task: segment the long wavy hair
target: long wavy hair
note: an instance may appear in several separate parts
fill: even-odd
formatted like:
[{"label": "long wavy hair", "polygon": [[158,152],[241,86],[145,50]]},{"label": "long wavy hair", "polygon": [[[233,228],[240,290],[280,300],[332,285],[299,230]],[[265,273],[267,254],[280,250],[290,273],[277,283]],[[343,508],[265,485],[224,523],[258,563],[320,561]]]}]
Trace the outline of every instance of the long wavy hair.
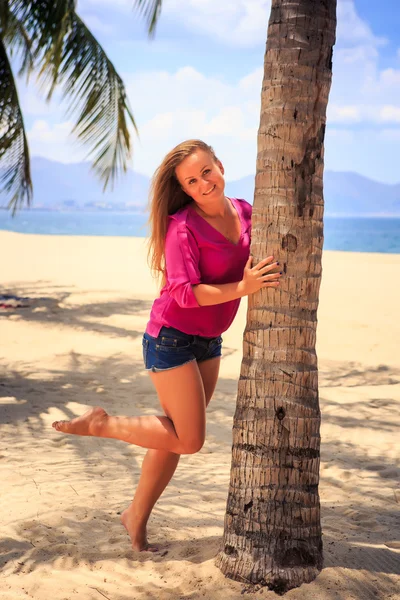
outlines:
[{"label": "long wavy hair", "polygon": [[149,201],[149,217],[150,235],[148,243],[148,260],[153,276],[161,279],[161,286],[165,284],[166,279],[165,256],[165,241],[169,215],[173,214],[186,205],[192,202],[192,198],[183,191],[175,173],[176,167],[186,158],[198,150],[204,150],[210,154],[214,162],[218,160],[212,147],[200,140],[192,139],[181,143],[174,148],[166,155],[161,164],[155,172],[151,182]]}]

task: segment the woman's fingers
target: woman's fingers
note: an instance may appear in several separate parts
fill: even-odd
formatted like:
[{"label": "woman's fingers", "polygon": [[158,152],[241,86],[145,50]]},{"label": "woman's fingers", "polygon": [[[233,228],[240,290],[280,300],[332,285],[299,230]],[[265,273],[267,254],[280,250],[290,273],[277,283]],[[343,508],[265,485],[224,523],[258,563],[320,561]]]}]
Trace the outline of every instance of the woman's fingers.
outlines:
[{"label": "woman's fingers", "polygon": [[257,281],[258,289],[268,287],[277,288],[280,284],[279,280],[283,273],[281,272],[276,272],[272,273],[270,272],[279,266],[279,262],[275,261],[273,256],[266,257],[255,266],[251,267],[253,257],[250,255],[245,267],[249,272],[247,276],[254,281]]},{"label": "woman's fingers", "polygon": [[267,265],[259,269],[259,273],[262,275],[278,267],[279,266],[279,262],[274,262],[274,263]]},{"label": "woman's fingers", "polygon": [[269,281],[273,280],[278,279],[281,277],[282,277],[282,273],[273,273],[271,274],[266,274],[258,278],[259,279],[263,281]]},{"label": "woman's fingers", "polygon": [[256,265],[252,268],[255,270],[259,270],[261,269],[273,261],[274,256],[269,256],[261,261]]}]

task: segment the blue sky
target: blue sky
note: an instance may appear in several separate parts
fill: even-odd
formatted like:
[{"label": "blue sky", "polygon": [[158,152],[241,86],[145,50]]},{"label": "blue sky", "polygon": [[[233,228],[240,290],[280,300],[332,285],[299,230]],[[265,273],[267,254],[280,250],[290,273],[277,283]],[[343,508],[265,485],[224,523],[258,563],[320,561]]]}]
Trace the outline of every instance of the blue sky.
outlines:
[{"label": "blue sky", "polygon": [[[203,139],[212,145],[225,166],[227,180],[235,180],[255,172],[257,132],[259,122],[262,69],[271,0],[164,0],[161,17],[154,40],[148,40],[145,21],[133,8],[134,0],[77,0],[77,11],[101,43],[125,82],[130,102],[139,129],[140,139],[134,138],[134,153],[131,166],[138,172],[151,176],[166,152],[183,139],[194,137]],[[338,0],[338,19],[337,40],[334,51],[333,80],[328,110],[328,123],[325,144],[325,168],[336,171],[354,171],[381,182],[400,183],[400,177],[395,158],[400,154],[400,7],[397,0]],[[69,134],[73,126],[56,94],[50,105],[45,103],[32,79],[28,87],[20,80],[19,87],[31,154],[65,162],[84,160],[87,151],[77,145]]]}]

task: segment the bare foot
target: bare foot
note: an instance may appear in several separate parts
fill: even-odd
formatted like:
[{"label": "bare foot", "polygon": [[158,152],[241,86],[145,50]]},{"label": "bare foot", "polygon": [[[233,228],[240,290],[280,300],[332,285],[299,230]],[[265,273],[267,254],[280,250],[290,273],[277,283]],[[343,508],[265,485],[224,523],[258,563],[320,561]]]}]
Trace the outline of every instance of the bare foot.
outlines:
[{"label": "bare foot", "polygon": [[133,550],[139,551],[159,552],[159,546],[149,544],[147,540],[146,526],[142,527],[137,526],[137,521],[135,517],[129,509],[126,509],[121,515],[120,519],[123,525],[127,531],[130,537],[132,545]]},{"label": "bare foot", "polygon": [[104,409],[98,407],[94,407],[81,416],[68,421],[64,420],[52,422],[52,427],[58,431],[65,433],[86,436],[95,436],[99,435],[101,427],[103,426],[105,421],[108,416]]}]

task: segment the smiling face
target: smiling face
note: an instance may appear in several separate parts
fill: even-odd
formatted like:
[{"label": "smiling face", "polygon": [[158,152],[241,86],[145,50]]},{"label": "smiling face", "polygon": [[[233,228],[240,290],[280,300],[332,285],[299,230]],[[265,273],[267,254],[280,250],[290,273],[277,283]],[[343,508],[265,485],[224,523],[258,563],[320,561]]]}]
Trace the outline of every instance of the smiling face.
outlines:
[{"label": "smiling face", "polygon": [[224,169],[221,162],[214,159],[210,153],[199,149],[187,157],[176,167],[175,172],[177,178],[184,192],[191,197],[202,208],[222,199],[224,199],[224,193],[225,183],[223,175]]}]

